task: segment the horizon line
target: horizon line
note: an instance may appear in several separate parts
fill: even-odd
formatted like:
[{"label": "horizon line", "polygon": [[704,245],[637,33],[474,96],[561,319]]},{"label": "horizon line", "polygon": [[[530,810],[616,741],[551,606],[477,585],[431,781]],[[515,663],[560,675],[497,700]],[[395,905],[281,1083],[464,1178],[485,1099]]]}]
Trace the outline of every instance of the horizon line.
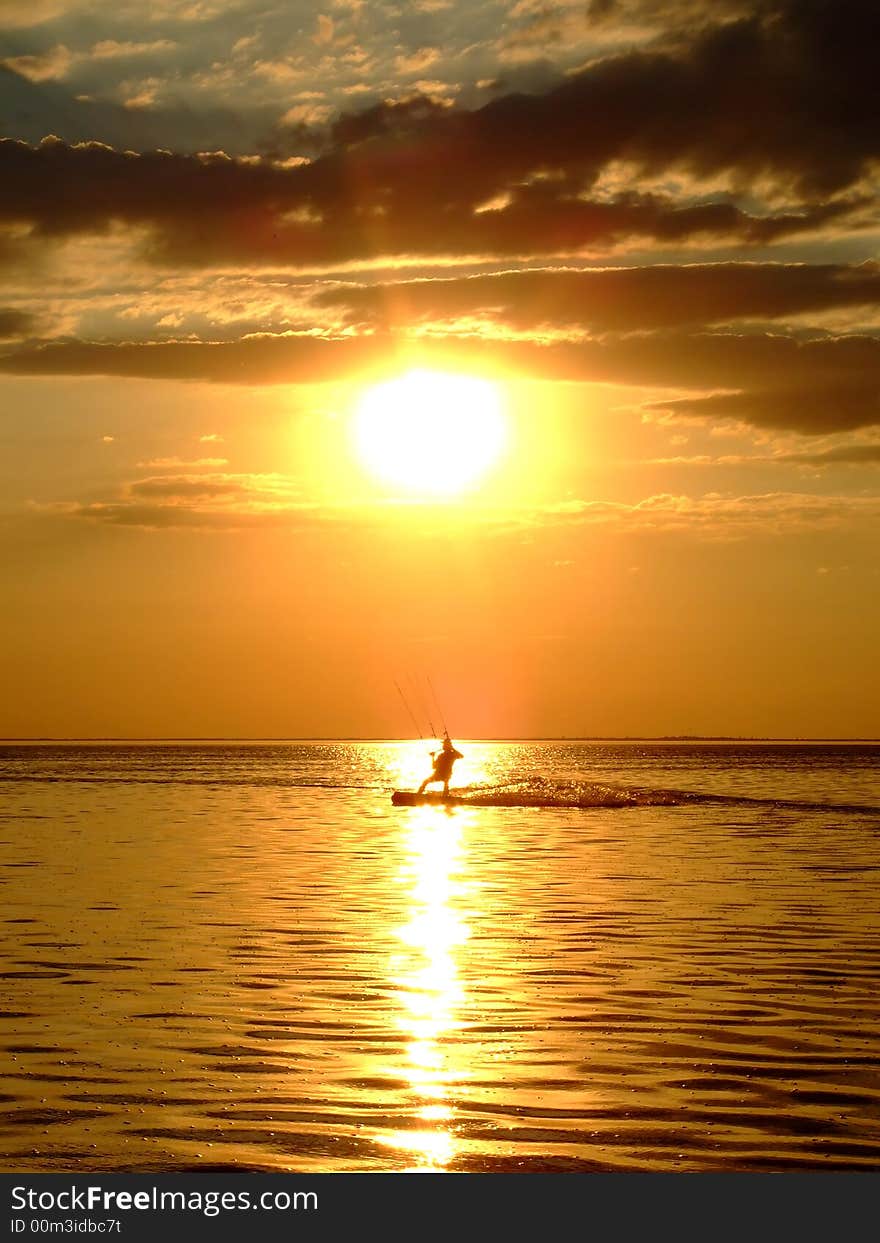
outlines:
[{"label": "horizon line", "polygon": [[[457,735],[462,741],[471,742],[800,742],[857,742],[880,743],[880,736],[786,735],[665,734],[661,735],[600,735],[556,735],[478,736]],[[0,745],[11,743],[55,743],[126,742],[139,743],[162,742],[292,742],[433,742],[433,737],[417,739],[407,736],[373,735],[319,735],[310,734],[273,736],[207,735],[176,736],[172,735],[142,736],[133,735],[57,736],[16,736],[0,737]]]}]

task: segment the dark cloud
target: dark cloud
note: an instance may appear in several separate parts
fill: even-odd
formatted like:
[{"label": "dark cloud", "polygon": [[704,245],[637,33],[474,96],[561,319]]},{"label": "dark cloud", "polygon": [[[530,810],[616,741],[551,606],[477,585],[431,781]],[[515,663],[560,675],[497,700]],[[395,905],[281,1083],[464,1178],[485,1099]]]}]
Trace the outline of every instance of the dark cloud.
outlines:
[{"label": "dark cloud", "polygon": [[[7,141],[0,146],[1,218],[31,224],[44,236],[99,229],[114,221],[147,227],[153,233],[152,256],[173,263],[267,262],[315,265],[392,255],[552,255],[605,245],[636,235],[676,244],[706,233],[759,244],[824,224],[849,208],[828,199],[858,184],[880,155],[880,94],[873,85],[880,10],[873,0],[790,0],[700,30],[690,39],[597,60],[544,93],[508,93],[477,109],[449,108],[418,98],[382,104],[336,120],[311,163],[283,168],[267,159],[255,162],[156,152],[134,155],[94,144],[72,147],[56,142],[33,147]],[[771,182],[801,196],[801,209],[748,214],[731,199],[701,203],[629,191],[606,196],[595,191],[596,180],[612,161],[623,161],[650,175],[673,168],[700,175],[732,174],[743,185]]]},{"label": "dark cloud", "polygon": [[35,375],[94,375],[204,381],[232,384],[256,384],[329,382],[381,365],[390,344],[375,337],[327,339],[310,336],[261,336],[229,342],[174,342],[103,344],[83,342],[52,343],[0,357],[0,372]]},{"label": "dark cloud", "polygon": [[155,260],[177,264],[273,263],[299,266],[336,264],[380,256],[530,255],[563,254],[639,236],[674,244],[707,235],[758,244],[820,228],[864,206],[863,200],[830,202],[757,217],[726,201],[680,205],[667,196],[629,192],[602,201],[580,198],[572,187],[551,180],[506,192],[501,206],[478,211],[479,202],[450,205],[421,195],[409,181],[423,177],[417,166],[384,169],[382,186],[353,159],[348,169],[340,159],[289,168],[265,160],[243,161],[220,154],[191,156],[161,152],[120,152],[96,142],[73,147],[54,139],[34,147],[12,140],[0,140],[0,175],[6,188],[0,198],[0,220],[31,226],[43,239],[104,230],[115,222],[151,230],[146,252]]},{"label": "dark cloud", "polygon": [[880,339],[863,336],[833,337],[804,341],[768,334],[746,334],[669,332],[626,337],[599,344],[595,364],[594,378],[612,379],[611,370],[629,374],[629,382],[726,391],[658,403],[658,408],[680,415],[718,420],[739,420],[761,427],[789,429],[810,435],[861,428],[880,423]]},{"label": "dark cloud", "polygon": [[798,453],[779,455],[772,460],[784,462],[818,466],[835,465],[880,465],[880,443],[860,444],[843,445],[815,453]]},{"label": "dark cloud", "polygon": [[0,219],[33,224],[43,236],[102,230],[115,221],[194,233],[200,215],[210,229],[212,216],[221,218],[225,225],[272,218],[273,210],[278,212],[294,204],[284,196],[287,174],[265,163],[241,163],[225,155],[187,156],[160,150],[142,154],[118,151],[97,142],[72,147],[56,139],[47,139],[35,148],[14,140],[0,140],[0,168],[4,190],[0,202]]},{"label": "dark cloud", "polygon": [[568,269],[524,270],[446,279],[424,279],[373,285],[332,285],[317,295],[317,304],[342,307],[352,321],[375,323],[390,327],[476,315],[521,331],[573,327],[595,331],[647,329],[718,323],[745,318],[764,319],[880,302],[880,266],[873,262],[855,266],[837,265],[723,263],[680,266],[663,265],[582,270]]},{"label": "dark cloud", "polygon": [[0,339],[5,340],[26,336],[32,329],[36,321],[34,316],[29,313],[13,308],[0,308]]},{"label": "dark cloud", "polygon": [[848,430],[880,423],[880,339],[858,336],[804,341],[764,334],[668,332],[613,336],[581,342],[546,343],[474,339],[411,342],[380,334],[356,338],[264,337],[217,343],[107,344],[59,343],[12,352],[0,359],[0,372],[36,375],[104,375],[253,384],[331,382],[420,365],[577,382],[596,382],[699,391],[701,396],[675,398],[656,405],[656,409],[696,418],[737,419],[765,427],[788,428],[807,434]]},{"label": "dark cloud", "polygon": [[745,178],[766,177],[799,185],[809,194],[825,195],[855,183],[880,153],[880,106],[875,88],[875,51],[880,33],[880,10],[873,0],[789,0],[759,7],[749,15],[698,30],[691,40],[597,60],[543,95],[507,95],[474,112],[447,110],[415,121],[393,104],[379,106],[352,122],[345,120],[333,132],[338,143],[376,141],[372,170],[411,162],[419,151],[423,180],[413,187],[415,197],[456,204],[541,171],[563,173],[587,185],[610,160],[627,159],[652,172],[678,164],[703,174],[733,170]]},{"label": "dark cloud", "polygon": [[715,395],[658,404],[657,408],[686,417],[733,419],[756,425],[791,430],[807,434],[820,434],[880,424],[880,383],[876,380],[863,382],[857,380],[806,387],[795,386]]}]

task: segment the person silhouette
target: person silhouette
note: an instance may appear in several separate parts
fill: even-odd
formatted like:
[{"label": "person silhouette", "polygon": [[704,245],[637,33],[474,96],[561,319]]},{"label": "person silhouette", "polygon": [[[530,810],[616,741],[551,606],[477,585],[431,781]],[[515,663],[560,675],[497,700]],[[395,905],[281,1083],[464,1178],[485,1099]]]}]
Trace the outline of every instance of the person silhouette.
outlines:
[{"label": "person silhouette", "polygon": [[423,781],[418,791],[419,795],[423,794],[428,785],[435,782],[442,782],[444,798],[449,796],[449,782],[451,777],[453,766],[457,759],[463,758],[461,754],[454,746],[447,732],[445,732],[441,749],[432,753],[433,769],[432,774]]}]

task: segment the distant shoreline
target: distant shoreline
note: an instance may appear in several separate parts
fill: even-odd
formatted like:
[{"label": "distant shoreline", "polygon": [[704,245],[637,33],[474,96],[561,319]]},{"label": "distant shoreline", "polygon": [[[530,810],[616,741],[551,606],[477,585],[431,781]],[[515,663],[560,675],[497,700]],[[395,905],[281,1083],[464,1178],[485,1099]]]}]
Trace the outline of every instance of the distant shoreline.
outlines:
[{"label": "distant shoreline", "polygon": [[[878,737],[770,736],[683,735],[641,736],[634,735],[620,736],[595,735],[523,736],[471,738],[462,735],[460,740],[468,742],[527,743],[580,742],[635,743],[739,743],[762,744],[786,743],[795,744],[831,743],[880,743]],[[366,736],[305,736],[258,737],[230,736],[150,736],[36,737],[0,737],[0,745],[13,744],[33,745],[51,744],[126,743],[140,745],[155,743],[236,743],[245,744],[268,743],[372,743],[417,741],[410,737]],[[433,739],[421,739],[429,742]]]}]

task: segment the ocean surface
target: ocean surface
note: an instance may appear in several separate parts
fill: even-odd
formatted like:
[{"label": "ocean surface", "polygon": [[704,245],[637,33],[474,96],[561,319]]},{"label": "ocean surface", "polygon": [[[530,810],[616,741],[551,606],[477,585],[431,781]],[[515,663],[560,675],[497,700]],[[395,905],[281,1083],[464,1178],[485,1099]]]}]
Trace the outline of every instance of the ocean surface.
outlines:
[{"label": "ocean surface", "polygon": [[0,1169],[7,1171],[392,1171],[793,1170],[880,1169],[880,745],[465,743],[452,786],[466,788],[468,806],[392,808],[391,790],[416,786],[427,770],[427,743],[287,743],[0,746]]}]

